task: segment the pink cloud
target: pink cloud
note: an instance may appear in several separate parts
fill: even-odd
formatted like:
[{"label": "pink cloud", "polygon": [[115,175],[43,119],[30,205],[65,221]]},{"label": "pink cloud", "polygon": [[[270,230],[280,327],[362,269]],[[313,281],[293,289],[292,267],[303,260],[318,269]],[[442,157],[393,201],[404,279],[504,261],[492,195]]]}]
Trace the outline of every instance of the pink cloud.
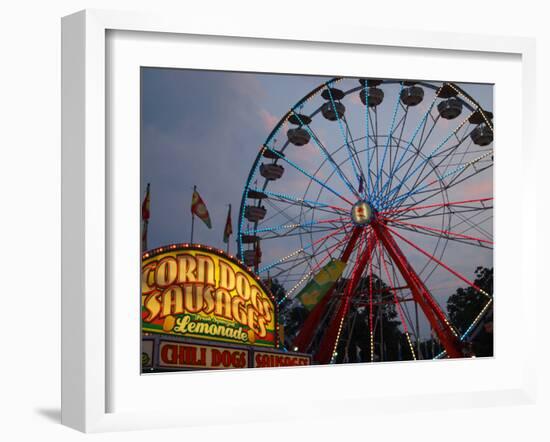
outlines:
[{"label": "pink cloud", "polygon": [[475,182],[470,182],[472,183],[465,182],[462,190],[464,197],[469,198],[488,197],[492,197],[493,193],[493,181],[491,176],[482,180],[478,180]]},{"label": "pink cloud", "polygon": [[267,131],[271,131],[278,122],[280,118],[278,118],[265,109],[260,109],[259,113],[262,123],[264,127]]},{"label": "pink cloud", "polygon": [[256,101],[257,100],[265,99],[267,95],[266,91],[259,80],[256,75],[250,74],[241,74],[237,76],[232,76],[228,77],[230,87],[241,95],[251,98]]},{"label": "pink cloud", "polygon": [[364,106],[360,98],[359,93],[354,93],[347,96],[347,101],[355,105]]}]

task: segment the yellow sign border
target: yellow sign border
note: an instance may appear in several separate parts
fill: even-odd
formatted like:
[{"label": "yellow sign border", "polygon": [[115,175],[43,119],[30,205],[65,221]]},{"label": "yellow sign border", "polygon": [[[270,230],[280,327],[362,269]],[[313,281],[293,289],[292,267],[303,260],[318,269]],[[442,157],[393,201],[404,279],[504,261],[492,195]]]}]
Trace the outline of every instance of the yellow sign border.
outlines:
[{"label": "yellow sign border", "polygon": [[[212,247],[199,244],[179,243],[159,247],[142,253],[141,267],[143,272],[143,263],[148,260],[162,254],[193,251],[194,252],[211,254],[217,256],[217,258],[235,266],[247,276],[255,282],[270,302],[273,310],[273,342],[267,341],[264,343],[255,341],[241,342],[237,340],[220,336],[208,336],[192,334],[183,335],[178,333],[163,332],[151,326],[147,327],[148,322],[142,320],[142,332],[147,334],[149,333],[158,335],[188,337],[195,339],[203,340],[207,342],[228,343],[243,345],[253,345],[268,348],[279,348],[279,340],[278,305],[271,291],[261,279],[248,267],[235,257],[226,253],[222,250]],[[226,320],[215,318],[221,323]],[[236,323],[236,321],[227,320],[227,322],[231,322]],[[142,292],[143,298],[143,288],[141,288]]]}]

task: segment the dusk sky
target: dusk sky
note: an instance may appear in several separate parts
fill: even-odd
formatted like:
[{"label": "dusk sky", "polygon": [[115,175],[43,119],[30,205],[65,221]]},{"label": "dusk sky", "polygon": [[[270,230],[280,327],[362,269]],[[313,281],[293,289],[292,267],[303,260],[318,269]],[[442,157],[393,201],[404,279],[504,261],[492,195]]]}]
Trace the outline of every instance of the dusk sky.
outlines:
[{"label": "dusk sky", "polygon": [[[330,78],[325,77],[142,68],[141,98],[141,196],[145,193],[146,183],[151,183],[151,216],[148,235],[148,248],[190,241],[190,209],[192,190],[195,184],[208,209],[212,222],[212,230],[196,218],[194,241],[224,249],[223,232],[229,203],[231,203],[234,235],[230,243],[230,253],[237,254],[236,237],[241,199],[247,178],[260,147],[277,122],[305,94]],[[471,278],[476,265],[492,266],[492,251],[450,242],[444,254],[445,262]],[[339,191],[346,191],[322,161],[312,142],[294,152],[294,161],[313,173]],[[492,168],[449,191],[449,199],[492,197]],[[267,190],[301,196],[305,194],[309,180],[285,164],[285,176]],[[456,287],[465,285],[438,268],[431,277],[432,291],[441,304]],[[355,137],[364,139],[365,108],[357,94],[345,98],[346,115],[352,128],[361,127],[362,133],[354,133]],[[342,146],[342,135],[336,122],[328,122],[318,115],[312,124],[325,146]],[[267,263],[301,247],[295,238],[262,245],[262,262]],[[378,114],[380,127],[390,127],[398,85],[387,85],[384,90],[387,96]],[[492,85],[459,85],[486,110],[492,111]],[[438,123],[425,150],[432,149],[467,115],[466,111],[454,121]],[[427,261],[421,254],[403,245],[403,249],[418,269],[423,268]],[[443,168],[447,171],[474,158],[480,154],[473,152],[454,159]],[[413,233],[409,238],[429,250],[435,247],[434,240]],[[403,139],[410,137],[419,118],[413,114],[403,133]],[[478,219],[480,226],[492,236],[492,209],[490,219]],[[427,96],[415,111],[422,116],[432,100]],[[453,230],[474,235],[476,231],[464,224]],[[318,187],[308,189],[307,198],[320,196]],[[271,226],[291,221],[275,218],[265,224]],[[331,205],[336,202],[325,193],[320,198]],[[286,138],[283,132],[274,146],[280,145]],[[441,224],[423,223],[441,229]],[[264,183],[258,174],[258,188]]]}]

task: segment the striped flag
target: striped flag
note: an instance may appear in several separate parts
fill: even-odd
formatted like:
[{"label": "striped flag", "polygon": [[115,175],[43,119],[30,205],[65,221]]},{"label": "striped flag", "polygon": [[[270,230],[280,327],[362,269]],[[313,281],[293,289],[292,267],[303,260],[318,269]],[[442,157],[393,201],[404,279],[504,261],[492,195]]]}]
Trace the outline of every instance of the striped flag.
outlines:
[{"label": "striped flag", "polygon": [[144,221],[148,221],[150,217],[150,183],[148,183],[147,186],[146,193],[144,199],[142,203],[142,220]]},{"label": "striped flag", "polygon": [[210,216],[206,206],[199,194],[195,189],[192,197],[191,212],[204,222],[208,228],[212,228]]},{"label": "striped flag", "polygon": [[141,209],[142,213],[142,235],[141,239],[142,251],[147,250],[147,242],[148,224],[150,216],[150,184],[148,182],[145,196],[142,205]]},{"label": "striped flag", "polygon": [[224,231],[223,241],[224,243],[228,243],[229,242],[229,238],[232,234],[233,232],[232,228],[231,213],[231,205],[229,205],[229,207],[225,226]]}]

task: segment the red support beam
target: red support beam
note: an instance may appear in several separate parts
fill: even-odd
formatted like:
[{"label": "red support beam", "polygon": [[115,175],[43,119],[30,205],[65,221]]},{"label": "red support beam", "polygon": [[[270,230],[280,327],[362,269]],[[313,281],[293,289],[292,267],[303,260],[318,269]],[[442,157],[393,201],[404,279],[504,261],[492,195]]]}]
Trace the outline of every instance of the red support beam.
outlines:
[{"label": "red support beam", "polygon": [[371,257],[375,244],[375,240],[372,234],[367,239],[367,245],[360,257],[358,257],[350,279],[345,288],[343,297],[340,301],[336,315],[333,315],[320,343],[319,350],[315,358],[319,362],[325,364],[331,361],[334,349],[341,331],[341,324],[348,312],[351,304],[351,300],[360,281],[361,276]]},{"label": "red support beam", "polygon": [[414,248],[426,256],[431,260],[436,262],[442,267],[473,288],[477,291],[484,294],[489,297],[489,295],[482,289],[455,270],[454,270],[440,260],[435,257],[427,252],[423,249],[407,239],[394,230],[389,227],[385,227],[395,235]]},{"label": "red support beam", "polygon": [[373,221],[371,226],[377,237],[395,263],[400,272],[410,288],[415,300],[422,309],[425,315],[446,351],[447,355],[452,358],[458,358],[463,357],[462,349],[462,345],[449,324],[446,317],[433,298],[424,284],[408,261],[385,225],[377,221]]},{"label": "red support beam", "polygon": [[[319,324],[325,314],[327,307],[332,296],[336,284],[334,284],[321,300],[308,315],[300,331],[294,340],[293,345],[299,352],[307,352],[310,346]],[[362,231],[361,227],[355,226],[351,234],[349,240],[341,255],[340,260],[347,263],[354,249]]]}]

